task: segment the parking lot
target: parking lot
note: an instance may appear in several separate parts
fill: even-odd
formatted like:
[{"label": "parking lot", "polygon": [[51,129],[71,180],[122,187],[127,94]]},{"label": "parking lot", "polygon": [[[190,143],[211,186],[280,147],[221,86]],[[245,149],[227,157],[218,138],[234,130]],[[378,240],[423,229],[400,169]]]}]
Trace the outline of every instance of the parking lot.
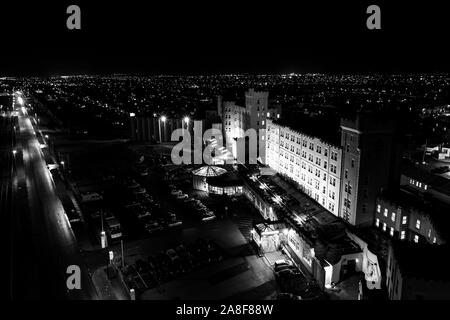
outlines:
[{"label": "parking lot", "polygon": [[[208,195],[204,192],[193,189],[191,172],[196,166],[172,166],[167,155],[151,153],[135,154],[133,164],[116,174],[105,174],[101,179],[101,183],[88,183],[85,187],[80,183],[79,197],[88,201],[83,201],[82,207],[91,235],[91,241],[100,248],[100,229],[105,228],[108,232],[109,248],[116,257],[121,257],[120,239],[124,240],[125,267],[122,272],[127,286],[136,290],[139,299],[232,299],[236,298],[261,299],[315,299],[321,296],[314,284],[309,281],[286,255],[282,255],[277,264],[263,255],[258,255],[249,241],[250,231],[255,223],[261,222],[262,217],[244,196],[233,197]],[[102,254],[98,253],[91,266],[95,270],[104,268]],[[109,225],[111,221],[118,221],[120,236],[115,238]]]}]

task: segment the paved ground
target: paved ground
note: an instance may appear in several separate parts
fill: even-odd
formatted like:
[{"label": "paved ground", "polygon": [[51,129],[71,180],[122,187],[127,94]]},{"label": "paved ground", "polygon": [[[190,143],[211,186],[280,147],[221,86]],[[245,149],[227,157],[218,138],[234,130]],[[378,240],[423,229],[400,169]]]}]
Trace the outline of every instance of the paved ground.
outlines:
[{"label": "paved ground", "polygon": [[104,267],[102,266],[95,271],[92,276],[92,280],[95,286],[101,300],[129,300],[129,297],[127,293],[125,288],[117,277],[113,279],[108,279],[107,274]]},{"label": "paved ground", "polygon": [[[56,193],[54,182],[44,160],[37,137],[29,117],[25,115],[19,117],[20,134],[17,140],[17,148],[16,163],[17,169],[14,181],[15,199],[17,203],[14,220],[15,239],[16,239],[14,249],[17,267],[18,272],[17,277],[28,277],[26,282],[27,286],[22,294],[25,299],[67,298],[72,299],[97,299],[97,294],[79,253],[79,249],[63,207]],[[66,285],[66,270],[69,265],[78,265],[81,269],[81,276],[82,290],[76,290],[68,291]],[[18,284],[23,284],[24,280],[19,279]]]},{"label": "paved ground", "polygon": [[360,274],[355,274],[348,278],[343,281],[339,282],[336,286],[337,287],[337,291],[330,290],[326,289],[326,293],[327,293],[331,300],[358,300],[359,286]]},{"label": "paved ground", "polygon": [[[272,271],[266,259],[256,256],[251,249],[237,226],[231,220],[218,220],[204,223],[195,227],[176,230],[171,230],[154,235],[148,239],[130,242],[125,244],[125,259],[128,264],[134,263],[138,259],[143,258],[183,243],[190,243],[200,238],[214,240],[226,253],[226,258],[221,262],[203,268],[176,280],[163,284],[159,287],[145,292],[141,298],[161,300],[178,298],[185,299],[220,299],[247,298],[263,299],[273,294],[276,290],[276,285]],[[105,262],[105,253],[101,251],[89,253],[90,269],[101,268]],[[111,291],[111,287],[102,291],[101,296],[116,299],[119,294],[107,292]],[[102,286],[97,270],[94,274],[94,281],[97,287]],[[120,254],[120,247],[116,245],[110,248],[118,255]]]}]

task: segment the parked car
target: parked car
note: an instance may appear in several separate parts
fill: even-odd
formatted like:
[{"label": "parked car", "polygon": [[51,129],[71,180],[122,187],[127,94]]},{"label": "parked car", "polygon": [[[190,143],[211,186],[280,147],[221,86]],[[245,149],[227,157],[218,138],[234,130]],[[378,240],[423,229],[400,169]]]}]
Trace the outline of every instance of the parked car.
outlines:
[{"label": "parked car", "polygon": [[166,251],[167,256],[168,256],[171,261],[172,262],[173,262],[179,259],[179,257],[174,249],[170,249]]},{"label": "parked car", "polygon": [[212,211],[207,211],[203,212],[201,220],[204,221],[209,221],[215,219],[216,217]]},{"label": "parked car", "polygon": [[297,271],[295,270],[299,270],[294,266],[290,265],[281,265],[274,268],[275,274],[279,273],[285,270],[290,270],[292,272]]},{"label": "parked car", "polygon": [[142,194],[146,193],[146,189],[142,187],[140,187],[135,189],[134,188],[133,193],[137,195],[138,194]]},{"label": "parked car", "polygon": [[140,220],[145,218],[147,217],[151,217],[151,215],[150,211],[146,210],[142,210],[144,211],[140,211],[137,216]]},{"label": "parked car", "polygon": [[169,217],[167,221],[167,225],[170,227],[173,227],[182,225],[182,221],[178,219],[176,215],[174,214],[169,214]]},{"label": "parked car", "polygon": [[291,261],[283,259],[278,259],[280,260],[275,261],[274,266],[275,269],[277,266],[284,265],[293,265]]},{"label": "parked car", "polygon": [[171,193],[171,195],[175,196],[183,193],[182,192],[181,190],[172,190]]},{"label": "parked car", "polygon": [[145,226],[146,231],[149,233],[152,233],[163,230],[162,229],[162,227],[159,223],[155,222],[152,221],[152,222],[147,223]]},{"label": "parked car", "polygon": [[283,269],[277,272],[275,272],[275,277],[280,279],[285,278],[286,278],[290,277],[293,273],[293,271],[289,268],[285,269]]},{"label": "parked car", "polygon": [[175,196],[177,197],[176,198],[177,200],[181,200],[188,199],[188,195],[186,194],[179,194]]}]

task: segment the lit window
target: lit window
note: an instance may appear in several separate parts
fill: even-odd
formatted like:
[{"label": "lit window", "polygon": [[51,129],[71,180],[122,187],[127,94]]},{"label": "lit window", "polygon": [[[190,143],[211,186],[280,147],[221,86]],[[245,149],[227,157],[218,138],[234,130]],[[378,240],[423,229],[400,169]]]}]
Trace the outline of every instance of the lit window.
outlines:
[{"label": "lit window", "polygon": [[431,229],[429,229],[428,234],[428,238],[431,238]]},{"label": "lit window", "polygon": [[390,236],[393,236],[394,234],[394,229],[392,226],[390,229]]},{"label": "lit window", "polygon": [[387,226],[386,223],[383,223],[383,231],[386,231]]},{"label": "lit window", "polygon": [[376,227],[379,227],[380,220],[377,218],[375,222]]},{"label": "lit window", "polygon": [[436,242],[436,237],[434,237],[433,240],[433,244],[437,243]]},{"label": "lit window", "polygon": [[270,112],[267,112],[267,117],[270,117]]},{"label": "lit window", "polygon": [[415,235],[414,238],[414,242],[417,243],[418,243],[419,239],[418,235]]},{"label": "lit window", "polygon": [[401,231],[400,235],[400,239],[402,240],[405,239],[405,231]]},{"label": "lit window", "polygon": [[420,230],[421,221],[418,219],[417,218],[416,225],[416,229]]},{"label": "lit window", "polygon": [[262,122],[262,125],[266,124],[265,123],[264,119]]},{"label": "lit window", "polygon": [[425,184],[424,186],[424,190],[427,190],[427,185]]},{"label": "lit window", "polygon": [[407,216],[403,216],[402,219],[402,224],[406,224],[407,222]]},{"label": "lit window", "polygon": [[384,210],[384,216],[387,217],[388,215],[388,210],[386,207]]},{"label": "lit window", "polygon": [[377,205],[377,212],[380,213],[381,211],[381,205]]},{"label": "lit window", "polygon": [[392,212],[391,219],[394,223],[395,222],[396,214],[395,212]]}]

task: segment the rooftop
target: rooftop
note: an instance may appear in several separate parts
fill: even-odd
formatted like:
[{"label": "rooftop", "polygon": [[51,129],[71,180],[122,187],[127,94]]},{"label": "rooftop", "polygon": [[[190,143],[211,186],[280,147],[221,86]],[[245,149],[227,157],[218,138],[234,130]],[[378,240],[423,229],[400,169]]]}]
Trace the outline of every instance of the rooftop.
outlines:
[{"label": "rooftop", "polygon": [[314,248],[316,258],[325,265],[325,260],[333,264],[339,261],[342,255],[359,252],[361,251],[360,247],[348,237],[346,232],[347,226],[342,220],[335,216],[324,208],[317,202],[277,175],[271,177],[263,176],[257,178],[257,181],[250,180],[254,190],[260,194],[267,202],[273,204],[273,210],[290,226]]},{"label": "rooftop", "polygon": [[299,113],[289,115],[285,114],[282,118],[273,121],[273,123],[291,128],[292,130],[321,139],[328,143],[338,146],[340,145],[341,136],[340,134],[339,119],[332,116],[310,116]]},{"label": "rooftop", "polygon": [[305,237],[314,248],[316,256],[322,263],[324,259],[333,264],[339,261],[342,255],[360,252],[360,247],[352,240],[348,236],[346,232],[347,226],[343,221],[331,213],[314,200],[278,176],[273,176],[272,181],[285,191],[291,198],[287,204],[288,209],[285,216],[286,220],[298,231],[300,235]]},{"label": "rooftop", "polygon": [[227,171],[227,170],[223,168],[216,166],[212,166],[208,165],[210,166],[204,166],[200,168],[193,171],[193,175],[199,176],[210,177],[214,177],[222,175],[228,172]]},{"label": "rooftop", "polygon": [[450,196],[450,179],[447,178],[440,175],[434,174],[431,172],[418,166],[410,164],[403,165],[402,174],[406,176],[419,181],[426,184],[436,191]]}]

